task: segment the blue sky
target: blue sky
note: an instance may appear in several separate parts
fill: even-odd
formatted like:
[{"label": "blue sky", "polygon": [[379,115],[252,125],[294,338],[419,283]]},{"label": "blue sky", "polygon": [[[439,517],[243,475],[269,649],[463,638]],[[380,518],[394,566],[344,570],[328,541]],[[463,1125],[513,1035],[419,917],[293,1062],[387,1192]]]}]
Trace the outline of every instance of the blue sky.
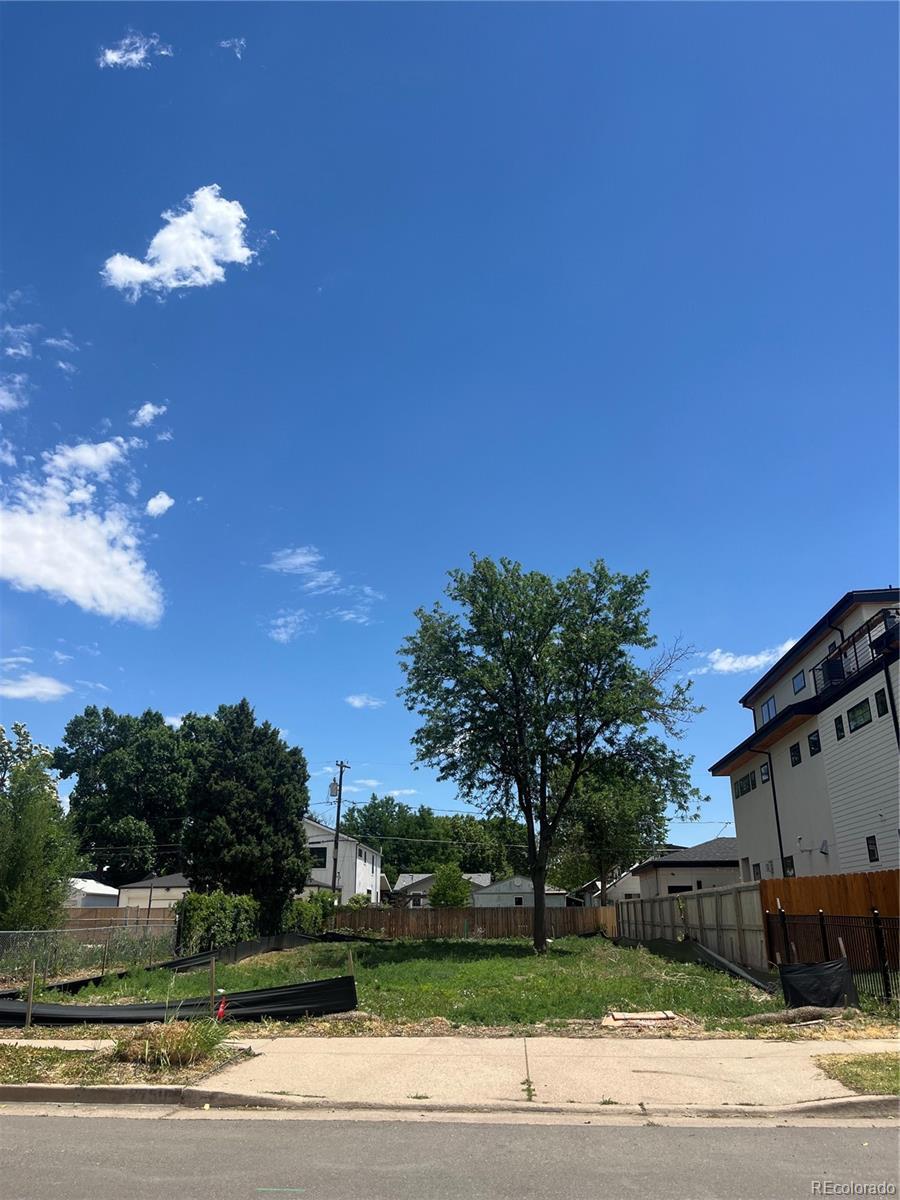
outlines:
[{"label": "blue sky", "polygon": [[602,555],[615,570],[650,569],[654,627],[663,642],[680,635],[698,648],[696,696],[706,707],[684,741],[711,800],[701,825],[672,831],[689,844],[713,835],[732,816],[727,784],[705,770],[752,727],[736,700],[784,641],[798,636],[848,589],[897,583],[897,8],[887,5],[29,5],[2,8],[3,439],[7,536],[2,571],[4,721],[25,720],[39,739],[55,744],[68,718],[92,701],[122,710],[203,711],[245,695],[308,754],[319,809],[335,757],[351,762],[350,787],[393,789],[442,810],[457,808],[454,789],[410,767],[411,720],[397,699],[397,649],[417,605],[431,603],[469,552],[510,556],[557,575]]}]

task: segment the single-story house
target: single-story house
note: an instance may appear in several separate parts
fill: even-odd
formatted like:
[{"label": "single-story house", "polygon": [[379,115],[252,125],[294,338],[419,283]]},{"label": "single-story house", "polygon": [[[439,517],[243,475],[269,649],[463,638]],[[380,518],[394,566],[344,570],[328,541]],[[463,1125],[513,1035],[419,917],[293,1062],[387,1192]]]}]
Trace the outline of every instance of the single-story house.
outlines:
[{"label": "single-story house", "polygon": [[740,882],[739,860],[736,837],[718,837],[692,847],[681,849],[665,855],[651,858],[633,868],[631,874],[640,880],[641,898],[730,886]]},{"label": "single-story house", "polygon": [[92,879],[78,877],[69,879],[69,892],[66,903],[70,907],[96,908],[101,907],[109,908],[117,907],[119,893],[117,888],[104,884]]},{"label": "single-story house", "polygon": [[[430,907],[429,896],[435,877],[435,873],[400,873],[390,894],[391,903],[415,908]],[[471,894],[469,904],[474,903],[474,894],[491,883],[492,876],[488,873],[463,873],[463,878],[469,882]]]},{"label": "single-story house", "polygon": [[[531,878],[519,875],[515,875],[507,879],[496,881],[476,890],[473,895],[473,907],[493,908],[502,907],[534,907],[534,893]],[[547,885],[545,890],[547,907],[567,907],[567,893],[562,889]]]},{"label": "single-story house", "polygon": [[161,908],[170,908],[190,890],[190,881],[181,872],[160,876],[147,875],[144,879],[119,887],[118,902],[120,907]]},{"label": "single-story house", "polygon": [[[617,868],[610,872],[607,878],[606,897],[606,906],[613,906],[620,900],[640,898],[640,881],[634,874],[634,867],[622,872]],[[574,895],[579,896],[586,907],[600,907],[604,904],[602,898],[601,877],[596,877],[575,890]],[[666,844],[658,849],[657,856],[684,849],[684,847],[672,844]]]}]

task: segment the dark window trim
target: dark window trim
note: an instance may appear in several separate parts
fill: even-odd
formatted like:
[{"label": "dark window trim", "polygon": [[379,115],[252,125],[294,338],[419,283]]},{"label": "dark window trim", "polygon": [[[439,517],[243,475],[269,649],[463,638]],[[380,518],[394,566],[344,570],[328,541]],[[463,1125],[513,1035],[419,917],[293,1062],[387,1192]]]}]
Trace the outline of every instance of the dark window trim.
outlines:
[{"label": "dark window trim", "polygon": [[789,751],[791,766],[794,767],[802,763],[802,754],[800,744],[799,742],[793,744],[789,747]]},{"label": "dark window trim", "polygon": [[[767,724],[777,716],[777,708],[774,693],[760,707],[760,715],[763,725]],[[769,706],[771,706],[771,710],[769,713]]]},{"label": "dark window trim", "polygon": [[807,739],[810,757],[817,755],[821,752],[821,741],[819,731],[815,730],[807,735]]},{"label": "dark window trim", "polygon": [[846,735],[843,718],[840,714],[834,718],[834,723],[836,740],[842,740]]},{"label": "dark window trim", "polygon": [[[792,678],[792,683],[793,691],[795,695],[802,691],[806,688],[806,681],[805,670],[801,668]],[[799,687],[798,684],[798,680],[800,680]]]},{"label": "dark window trim", "polygon": [[889,708],[885,688],[876,690],[875,697],[876,715],[880,718],[888,714]]},{"label": "dark window trim", "polygon": [[767,783],[770,779],[770,771],[768,762],[760,765],[760,779],[761,783]]},{"label": "dark window trim", "polygon": [[874,834],[866,837],[866,841],[868,856],[869,863],[875,863],[880,861],[877,843],[877,838]]},{"label": "dark window trim", "polygon": [[314,847],[309,847],[312,868],[317,869],[323,869],[327,867],[327,847]]},{"label": "dark window trim", "polygon": [[794,860],[792,855],[783,857],[783,870],[785,878],[795,877],[795,873]]},{"label": "dark window trim", "polygon": [[751,870],[752,880],[755,881],[761,880],[762,876],[761,871],[761,863],[752,863]]},{"label": "dark window trim", "polygon": [[[872,722],[872,716],[871,705],[867,696],[847,710],[847,717],[848,729],[850,733],[855,732]],[[854,725],[851,714],[858,711],[865,714],[865,718]]]}]

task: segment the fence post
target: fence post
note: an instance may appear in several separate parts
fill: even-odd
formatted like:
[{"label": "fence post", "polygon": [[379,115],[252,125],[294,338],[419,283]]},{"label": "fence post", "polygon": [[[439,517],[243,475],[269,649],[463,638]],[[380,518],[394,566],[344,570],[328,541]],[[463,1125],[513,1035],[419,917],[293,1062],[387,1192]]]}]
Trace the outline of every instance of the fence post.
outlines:
[{"label": "fence post", "polygon": [[823,961],[827,962],[830,960],[828,943],[827,928],[825,917],[823,909],[819,908],[818,913],[821,939],[822,945]]},{"label": "fence post", "polygon": [[25,1029],[30,1028],[32,1021],[33,998],[35,982],[36,964],[36,960],[32,958],[30,973],[30,977],[27,995],[25,1022]]},{"label": "fence post", "polygon": [[111,934],[112,930],[108,929],[104,945],[101,968],[101,978],[105,977]]},{"label": "fence post", "polygon": [[783,944],[783,948],[786,962],[790,963],[791,959],[789,936],[788,932],[786,911],[783,907],[779,907],[778,912]]},{"label": "fence post", "polygon": [[216,1009],[215,1003],[216,981],[216,958],[212,955],[209,965],[209,982],[210,1004],[210,1015],[214,1018]]},{"label": "fence post", "polygon": [[872,911],[875,940],[884,988],[884,998],[889,1001],[891,997],[891,983],[882,923],[879,910],[873,907]]}]

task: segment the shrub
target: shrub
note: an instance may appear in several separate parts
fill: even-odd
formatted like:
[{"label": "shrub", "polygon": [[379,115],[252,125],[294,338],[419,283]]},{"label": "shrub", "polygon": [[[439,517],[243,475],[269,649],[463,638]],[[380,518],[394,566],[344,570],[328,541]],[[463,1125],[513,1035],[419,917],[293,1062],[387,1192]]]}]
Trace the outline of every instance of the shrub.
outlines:
[{"label": "shrub", "polygon": [[215,891],[208,894],[189,892],[176,905],[180,923],[182,952],[195,953],[229,945],[256,937],[259,931],[260,903],[249,895],[229,895],[221,891]]},{"label": "shrub", "polygon": [[117,1061],[143,1064],[155,1068],[165,1068],[194,1065],[210,1057],[227,1035],[225,1027],[213,1019],[190,1021],[173,1020],[168,1022],[137,1027],[115,1039],[111,1055]]},{"label": "shrub", "polygon": [[471,885],[464,877],[458,865],[454,864],[445,864],[438,867],[434,874],[434,882],[429,894],[429,901],[432,907],[465,907],[471,904],[472,890]]},{"label": "shrub", "polygon": [[307,899],[295,899],[286,906],[282,923],[283,930],[287,932],[295,932],[313,935],[321,933],[326,927],[328,918],[334,913],[332,893],[327,891],[317,891]]},{"label": "shrub", "polygon": [[362,893],[352,895],[346,904],[346,908],[350,910],[356,910],[369,907],[371,903],[370,897],[366,894]]}]

